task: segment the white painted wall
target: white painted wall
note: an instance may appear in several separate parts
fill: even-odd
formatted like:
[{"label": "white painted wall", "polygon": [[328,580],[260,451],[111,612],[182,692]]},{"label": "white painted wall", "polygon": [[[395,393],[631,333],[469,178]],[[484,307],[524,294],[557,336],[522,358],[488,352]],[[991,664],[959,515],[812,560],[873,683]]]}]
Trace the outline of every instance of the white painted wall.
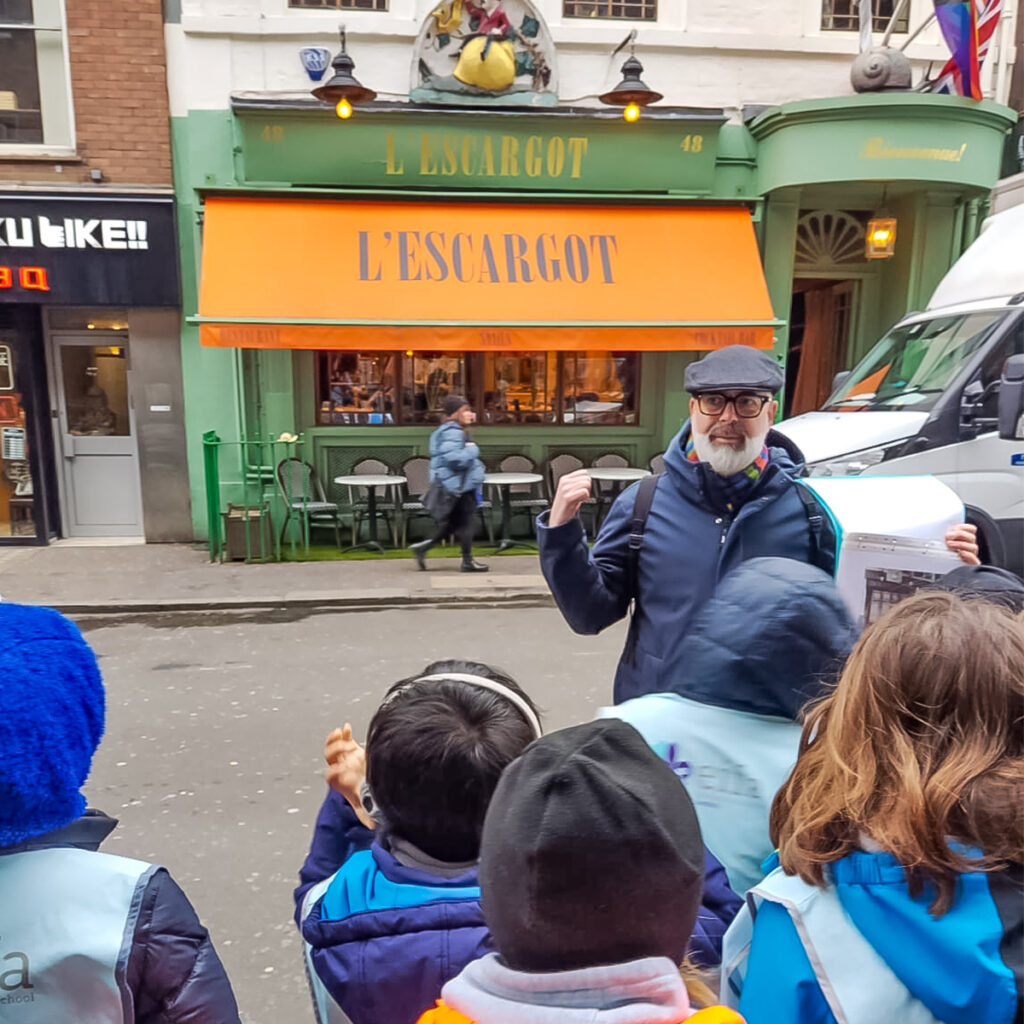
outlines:
[{"label": "white painted wall", "polygon": [[[644,81],[665,95],[664,104],[725,108],[734,112],[746,104],[776,104],[793,100],[851,94],[849,68],[858,46],[857,33],[821,32],[821,0],[660,0],[657,22],[563,19],[561,0],[539,0],[538,5],[557,47],[560,102],[597,106],[596,96],[616,84],[623,54],[611,61],[610,52],[634,26],[638,30],[636,53],[645,66]],[[190,110],[225,110],[232,92],[307,93],[312,86],[297,57],[300,47],[319,44],[337,52],[337,24],[345,22],[357,77],[385,99],[407,98],[414,42],[422,22],[440,0],[391,0],[389,12],[289,9],[286,0],[183,0],[181,23],[166,26],[172,116],[183,116]],[[987,96],[1004,100],[1014,57],[1013,19],[1019,5],[1008,1],[993,50],[982,74]],[[934,22],[907,48],[917,82],[931,62],[935,74],[949,54]],[[916,28],[932,10],[932,0],[910,0],[910,27]],[[899,47],[904,37],[896,35],[892,43]]]}]

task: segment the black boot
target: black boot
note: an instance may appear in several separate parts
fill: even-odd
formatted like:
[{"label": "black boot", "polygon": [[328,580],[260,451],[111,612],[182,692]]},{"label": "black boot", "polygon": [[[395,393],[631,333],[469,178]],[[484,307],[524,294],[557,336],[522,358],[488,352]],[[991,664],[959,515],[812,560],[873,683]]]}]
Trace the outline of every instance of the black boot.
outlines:
[{"label": "black boot", "polygon": [[434,543],[433,539],[429,539],[412,544],[410,547],[415,557],[419,570],[424,571],[427,569],[425,558],[427,551],[432,547]]},{"label": "black boot", "polygon": [[477,561],[471,556],[462,558],[461,572],[471,572],[480,573],[489,571],[489,566]]}]

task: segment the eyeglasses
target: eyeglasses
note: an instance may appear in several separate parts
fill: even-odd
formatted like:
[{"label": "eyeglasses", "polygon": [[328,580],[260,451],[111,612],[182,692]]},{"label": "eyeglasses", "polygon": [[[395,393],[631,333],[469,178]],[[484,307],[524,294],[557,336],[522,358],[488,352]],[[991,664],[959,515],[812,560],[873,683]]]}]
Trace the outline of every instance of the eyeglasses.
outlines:
[{"label": "eyeglasses", "polygon": [[743,392],[733,396],[715,392],[704,392],[695,396],[701,413],[710,416],[720,416],[729,404],[733,404],[736,415],[741,418],[752,419],[758,417],[771,398],[762,394]]}]

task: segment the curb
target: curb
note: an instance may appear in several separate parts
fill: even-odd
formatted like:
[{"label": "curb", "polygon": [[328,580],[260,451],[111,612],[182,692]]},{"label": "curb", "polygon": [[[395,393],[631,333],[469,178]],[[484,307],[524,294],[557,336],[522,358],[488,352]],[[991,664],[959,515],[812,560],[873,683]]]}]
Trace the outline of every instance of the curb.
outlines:
[{"label": "curb", "polygon": [[406,591],[347,592],[334,595],[294,593],[261,597],[227,597],[125,600],[113,602],[54,602],[47,605],[70,617],[104,621],[171,616],[185,616],[216,612],[218,622],[226,615],[257,617],[269,613],[294,612],[313,614],[343,611],[379,611],[415,607],[483,608],[510,607],[554,607],[554,601],[547,588],[505,589],[495,588],[484,593],[477,591],[411,593]]}]

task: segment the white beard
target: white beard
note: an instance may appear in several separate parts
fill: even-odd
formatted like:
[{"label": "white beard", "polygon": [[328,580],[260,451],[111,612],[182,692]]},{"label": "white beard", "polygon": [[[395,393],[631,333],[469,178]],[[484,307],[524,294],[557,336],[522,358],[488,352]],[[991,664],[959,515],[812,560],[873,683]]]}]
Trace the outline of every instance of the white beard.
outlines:
[{"label": "white beard", "polygon": [[716,474],[725,477],[734,475],[749,467],[760,454],[768,431],[763,434],[747,439],[741,449],[737,450],[728,445],[713,443],[708,434],[701,433],[690,427],[695,449],[700,461],[708,463]]}]

